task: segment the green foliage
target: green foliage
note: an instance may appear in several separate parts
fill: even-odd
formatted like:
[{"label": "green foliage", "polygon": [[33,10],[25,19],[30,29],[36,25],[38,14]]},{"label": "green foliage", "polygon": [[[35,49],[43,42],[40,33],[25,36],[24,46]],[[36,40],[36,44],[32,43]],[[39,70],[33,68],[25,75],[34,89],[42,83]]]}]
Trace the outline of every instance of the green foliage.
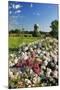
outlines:
[{"label": "green foliage", "polygon": [[13,30],[13,29],[9,31],[9,34],[17,34],[15,33],[19,34],[20,32],[20,30],[18,29]]},{"label": "green foliage", "polygon": [[23,28],[21,29],[13,29],[9,31],[9,34],[32,34],[34,32],[32,31],[26,30]]},{"label": "green foliage", "polygon": [[50,33],[51,35],[52,36],[56,38],[58,38],[58,22],[59,21],[55,20],[51,22],[51,26],[49,27],[52,29]]},{"label": "green foliage", "polygon": [[32,37],[32,34],[24,34],[24,37]]}]

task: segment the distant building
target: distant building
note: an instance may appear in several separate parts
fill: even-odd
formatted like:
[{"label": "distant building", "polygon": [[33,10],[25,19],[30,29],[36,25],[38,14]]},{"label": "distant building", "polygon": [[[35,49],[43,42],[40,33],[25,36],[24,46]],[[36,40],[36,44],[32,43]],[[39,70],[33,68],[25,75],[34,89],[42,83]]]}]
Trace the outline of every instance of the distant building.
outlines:
[{"label": "distant building", "polygon": [[39,24],[34,24],[34,30],[37,30],[39,33]]}]

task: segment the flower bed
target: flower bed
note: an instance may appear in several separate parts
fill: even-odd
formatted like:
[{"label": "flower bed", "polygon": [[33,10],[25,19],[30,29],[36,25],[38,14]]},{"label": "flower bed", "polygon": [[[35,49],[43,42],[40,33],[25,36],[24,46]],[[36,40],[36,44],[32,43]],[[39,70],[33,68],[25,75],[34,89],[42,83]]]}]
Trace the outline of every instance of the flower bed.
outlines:
[{"label": "flower bed", "polygon": [[22,46],[20,48],[16,53],[10,53],[9,56],[9,88],[16,88],[31,87],[35,87],[50,86],[54,86],[58,85],[58,40],[57,40],[53,38],[48,37],[39,41],[35,42],[32,44],[27,45],[25,44]]}]

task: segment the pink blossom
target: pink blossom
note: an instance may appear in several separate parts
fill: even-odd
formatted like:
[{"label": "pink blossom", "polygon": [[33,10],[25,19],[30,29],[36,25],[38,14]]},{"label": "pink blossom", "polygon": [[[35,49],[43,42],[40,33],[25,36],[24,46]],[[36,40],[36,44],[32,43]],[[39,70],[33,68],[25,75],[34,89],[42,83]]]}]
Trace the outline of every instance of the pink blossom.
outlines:
[{"label": "pink blossom", "polygon": [[41,70],[41,68],[40,68],[38,63],[34,63],[33,67],[33,71],[37,74],[39,75]]}]

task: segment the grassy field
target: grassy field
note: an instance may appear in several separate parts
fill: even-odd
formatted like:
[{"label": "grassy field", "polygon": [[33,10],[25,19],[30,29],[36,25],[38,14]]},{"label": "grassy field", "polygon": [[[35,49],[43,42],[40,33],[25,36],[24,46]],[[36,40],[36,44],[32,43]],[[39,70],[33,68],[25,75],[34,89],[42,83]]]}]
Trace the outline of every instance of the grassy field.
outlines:
[{"label": "grassy field", "polygon": [[37,37],[15,37],[11,36],[10,38],[9,36],[9,48],[17,48],[23,43],[27,43],[27,44],[38,40],[41,38]]}]

